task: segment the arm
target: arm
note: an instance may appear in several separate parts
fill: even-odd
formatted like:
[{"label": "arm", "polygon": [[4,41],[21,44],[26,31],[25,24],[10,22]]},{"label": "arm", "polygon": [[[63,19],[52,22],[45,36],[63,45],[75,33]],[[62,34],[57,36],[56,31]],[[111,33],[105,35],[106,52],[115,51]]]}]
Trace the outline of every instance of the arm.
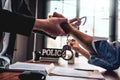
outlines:
[{"label": "arm", "polygon": [[59,19],[61,18],[42,19],[36,19],[33,17],[21,14],[22,13],[21,7],[20,10],[21,13],[11,12],[10,12],[6,10],[4,10],[0,8],[0,27],[1,25],[0,30],[0,32],[9,32],[21,34],[29,36],[32,30],[32,29],[36,29],[41,30],[48,33],[50,35],[54,36],[63,35],[64,33],[64,32],[61,28],[60,24],[63,22],[67,22],[67,19],[63,18]]},{"label": "arm", "polygon": [[70,39],[72,40],[69,40],[69,43],[73,50],[74,50],[81,54],[88,59],[90,58],[89,52],[80,46],[78,42],[74,39]]}]

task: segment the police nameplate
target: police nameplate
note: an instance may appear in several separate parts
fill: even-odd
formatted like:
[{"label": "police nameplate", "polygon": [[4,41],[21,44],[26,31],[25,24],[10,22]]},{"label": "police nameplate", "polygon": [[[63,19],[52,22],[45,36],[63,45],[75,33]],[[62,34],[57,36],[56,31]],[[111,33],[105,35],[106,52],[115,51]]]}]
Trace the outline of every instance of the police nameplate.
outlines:
[{"label": "police nameplate", "polygon": [[41,55],[39,56],[44,57],[46,57],[57,58],[61,57],[62,53],[61,55],[62,49],[50,48],[43,48],[41,51]]}]

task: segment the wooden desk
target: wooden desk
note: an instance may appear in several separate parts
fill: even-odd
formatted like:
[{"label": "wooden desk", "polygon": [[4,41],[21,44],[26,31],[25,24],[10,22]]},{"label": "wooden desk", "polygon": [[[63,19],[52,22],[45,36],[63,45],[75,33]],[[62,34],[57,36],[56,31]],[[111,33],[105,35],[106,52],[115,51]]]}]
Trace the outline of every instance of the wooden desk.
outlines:
[{"label": "wooden desk", "polygon": [[[77,67],[86,68],[84,67],[89,68],[91,68],[98,69],[102,74],[105,78],[105,80],[120,80],[120,69],[113,71],[107,71],[101,68],[88,64],[87,61],[86,62],[84,58],[80,58],[76,60],[75,64],[70,64],[67,66],[63,66],[66,67]],[[2,72],[4,73],[0,73],[0,80],[19,80],[18,77],[18,75],[21,73],[19,72]],[[52,62],[38,62],[36,63],[43,64],[49,64]],[[55,65],[58,65],[56,62]],[[29,62],[31,62],[30,60]],[[55,78],[54,80],[56,80]]]}]

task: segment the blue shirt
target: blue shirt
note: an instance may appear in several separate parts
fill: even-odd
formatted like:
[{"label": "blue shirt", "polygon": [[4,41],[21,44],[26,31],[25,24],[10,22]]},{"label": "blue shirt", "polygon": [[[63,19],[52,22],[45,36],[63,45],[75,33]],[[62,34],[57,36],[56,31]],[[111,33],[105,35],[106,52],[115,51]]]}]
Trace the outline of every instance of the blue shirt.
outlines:
[{"label": "blue shirt", "polygon": [[118,41],[112,42],[111,43],[106,40],[101,40],[97,41],[93,41],[93,47],[97,54],[93,53],[90,54],[90,60],[87,62],[94,65],[99,66],[108,70],[114,70],[118,68],[119,68],[120,64],[120,43]]}]

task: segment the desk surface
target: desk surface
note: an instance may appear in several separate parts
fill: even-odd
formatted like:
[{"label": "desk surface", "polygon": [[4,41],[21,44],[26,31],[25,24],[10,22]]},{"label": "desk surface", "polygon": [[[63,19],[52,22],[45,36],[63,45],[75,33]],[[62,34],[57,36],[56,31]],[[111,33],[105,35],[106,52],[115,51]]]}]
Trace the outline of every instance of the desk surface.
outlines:
[{"label": "desk surface", "polygon": [[[82,68],[83,68],[94,69],[92,68],[99,70],[105,78],[105,80],[120,80],[120,68],[114,71],[106,71],[106,70],[99,67],[94,66],[87,63],[88,62],[84,60],[86,59],[81,57],[77,59],[76,59],[74,64],[68,64],[67,66],[65,65],[60,65],[58,66],[68,67],[72,67],[76,68],[74,67],[79,68],[77,67]],[[21,73],[19,72],[4,72],[0,73],[0,80],[19,80],[18,77],[18,75]],[[47,62],[41,61],[43,62],[38,62],[36,63],[43,64],[49,64],[52,62]],[[54,64],[58,65],[58,63],[56,63]],[[72,80],[74,79],[70,79],[68,80]],[[85,79],[84,79],[82,80],[87,80]],[[29,62],[31,62],[30,60]],[[54,80],[56,80],[55,78]]]}]

